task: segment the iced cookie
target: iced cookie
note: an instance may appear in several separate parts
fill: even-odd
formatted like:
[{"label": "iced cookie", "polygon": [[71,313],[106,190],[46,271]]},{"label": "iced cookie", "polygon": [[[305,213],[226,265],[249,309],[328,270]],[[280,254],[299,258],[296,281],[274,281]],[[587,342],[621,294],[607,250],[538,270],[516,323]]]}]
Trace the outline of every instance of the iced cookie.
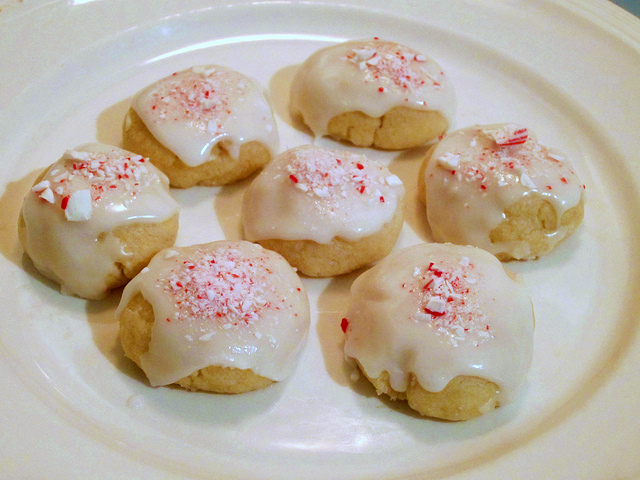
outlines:
[{"label": "iced cookie", "polygon": [[525,289],[508,275],[499,261],[490,253],[474,247],[445,244],[421,244],[401,250],[389,256],[357,278],[352,287],[347,316],[341,321],[345,334],[344,356],[354,360],[379,393],[396,400],[407,400],[410,407],[425,416],[457,421],[474,418],[514,399],[521,388],[532,359],[534,322],[531,300]]},{"label": "iced cookie", "polygon": [[502,260],[515,259],[533,259],[549,253],[556,245],[574,232],[582,221],[584,212],[583,199],[584,186],[573,171],[567,159],[557,152],[539,143],[531,131],[524,127],[512,124],[490,125],[468,127],[448,134],[427,153],[419,180],[425,196],[428,221],[435,241],[474,245],[494,253]]},{"label": "iced cookie", "polygon": [[19,237],[25,251],[42,274],[60,284],[63,292],[90,299],[102,298],[112,289],[124,284],[144,267],[156,252],[174,243],[178,228],[178,205],[170,195],[167,178],[143,157],[108,145],[95,143],[84,145],[68,151],[42,174],[25,198],[19,222]]},{"label": "iced cookie", "polygon": [[298,114],[317,137],[326,135],[364,147],[374,146],[384,149],[402,149],[421,145],[441,135],[452,123],[455,110],[455,96],[453,87],[441,67],[433,60],[413,49],[390,41],[375,38],[345,42],[324,48],[314,53],[300,66],[291,86],[291,109],[294,114]]},{"label": "iced cookie", "polygon": [[177,384],[187,389],[224,393],[239,393],[262,388],[274,382],[283,380],[291,374],[306,339],[309,326],[309,303],[302,283],[293,270],[281,256],[249,242],[218,241],[209,244],[167,249],[158,253],[146,268],[127,285],[116,314],[120,324],[120,338],[125,354],[143,370],[152,386]]},{"label": "iced cookie", "polygon": [[382,164],[361,155],[343,151],[307,145],[291,149],[280,154],[255,178],[245,193],[242,210],[242,223],[246,240],[258,242],[265,247],[279,252],[302,273],[316,278],[346,273],[378,260],[388,254],[395,244],[403,224],[404,212],[404,188],[401,181]]},{"label": "iced cookie", "polygon": [[172,186],[185,188],[195,185],[222,185],[244,178],[268,163],[278,148],[278,135],[270,105],[257,84],[245,76],[231,69],[215,65],[203,65],[177,72],[150,85],[135,95],[124,122],[123,131],[123,144],[125,148],[147,157],[169,177]]}]

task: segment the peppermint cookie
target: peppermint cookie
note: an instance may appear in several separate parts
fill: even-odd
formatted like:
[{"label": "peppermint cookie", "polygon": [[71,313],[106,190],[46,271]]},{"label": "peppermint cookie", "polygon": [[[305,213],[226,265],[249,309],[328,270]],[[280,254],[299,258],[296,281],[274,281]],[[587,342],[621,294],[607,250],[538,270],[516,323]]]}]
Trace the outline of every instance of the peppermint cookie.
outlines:
[{"label": "peppermint cookie", "polygon": [[195,185],[220,185],[230,183],[246,177],[269,162],[278,147],[278,134],[270,106],[257,84],[242,74],[225,67],[214,65],[204,65],[177,72],[150,85],[135,95],[124,122],[123,131],[123,146],[147,157],[169,177],[172,186],[185,188]]},{"label": "peppermint cookie", "polygon": [[187,389],[224,393],[240,393],[265,387],[290,375],[307,336],[310,315],[308,300],[300,279],[281,256],[249,242],[220,241],[202,245],[167,249],[158,253],[146,268],[127,285],[116,313],[120,324],[120,338],[124,351],[146,374],[152,386],[177,384]]},{"label": "peppermint cookie", "polygon": [[432,59],[408,47],[377,38],[366,40],[355,40],[324,48],[311,55],[300,67],[293,81],[291,89],[291,108],[294,114],[298,114],[317,137],[326,135],[364,147],[374,146],[384,149],[402,149],[421,145],[441,135],[452,123],[455,110],[455,96],[453,87],[441,67]]},{"label": "peppermint cookie", "polygon": [[245,194],[242,211],[242,222],[245,238],[280,253],[303,274],[316,277],[332,276],[349,272],[378,260],[388,254],[395,244],[403,224],[404,214],[404,188],[399,178],[391,173],[384,165],[365,156],[344,151],[305,145],[281,153],[253,180]]},{"label": "peppermint cookie", "polygon": [[427,154],[419,180],[422,184],[428,219],[435,241],[474,245],[494,253],[500,260],[519,259],[534,259],[548,253],[575,231],[583,219],[584,209],[583,197],[584,187],[563,155],[538,143],[532,132],[524,127],[512,124],[477,125],[449,133]]},{"label": "peppermint cookie", "polygon": [[410,407],[425,416],[457,421],[474,418],[513,400],[521,388],[532,359],[534,323],[531,301],[523,286],[513,280],[494,256],[478,248],[445,244],[420,244],[394,253],[360,276],[352,285],[347,317],[341,321],[345,334],[344,354],[355,362],[375,387],[379,395],[384,394],[395,400],[407,400]]},{"label": "peppermint cookie", "polygon": [[142,156],[107,145],[95,143],[81,146],[67,152],[40,176],[24,201],[19,222],[19,237],[25,251],[42,274],[60,284],[63,292],[90,299],[103,298],[111,289],[123,285],[136,275],[158,251],[174,243],[178,228],[178,204],[171,198],[167,177]]}]

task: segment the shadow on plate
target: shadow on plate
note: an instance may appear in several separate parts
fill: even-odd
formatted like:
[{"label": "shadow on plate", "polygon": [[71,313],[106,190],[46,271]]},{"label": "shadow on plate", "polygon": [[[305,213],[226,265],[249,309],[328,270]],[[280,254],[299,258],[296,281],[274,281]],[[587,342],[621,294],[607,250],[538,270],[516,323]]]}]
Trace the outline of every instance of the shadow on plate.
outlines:
[{"label": "shadow on plate", "polygon": [[420,168],[423,160],[430,146],[418,147],[401,152],[389,163],[388,167],[391,172],[396,175],[402,180],[405,190],[405,222],[423,242],[433,242],[430,226],[427,220],[425,203],[418,190],[418,177]]},{"label": "shadow on plate", "polygon": [[215,196],[214,203],[215,216],[226,240],[241,240],[244,238],[241,220],[243,196],[246,190],[252,181],[260,172],[256,172],[247,178],[229,185],[222,186]]},{"label": "shadow on plate", "polygon": [[344,345],[344,334],[341,328],[341,319],[346,316],[349,296],[352,283],[365,269],[361,269],[348,274],[332,278],[326,287],[320,294],[317,301],[318,315],[316,329],[323,357],[325,368],[331,379],[340,386],[347,386],[357,393],[368,397],[376,395],[374,391],[366,386],[367,382],[353,381],[351,377],[358,372],[356,365],[345,359],[343,351]]},{"label": "shadow on plate", "polygon": [[[301,118],[292,111],[290,100],[290,90],[293,79],[300,65],[291,65],[278,70],[271,78],[269,82],[269,95],[273,112],[277,116],[289,126],[300,132],[306,133],[313,137],[311,130],[303,123]],[[289,148],[289,145],[282,148]]]},{"label": "shadow on plate", "polygon": [[101,112],[96,119],[96,137],[97,141],[103,143],[114,146],[120,146],[122,141],[122,127],[125,116],[130,106],[131,99],[127,98],[112,105]]},{"label": "shadow on plate", "polygon": [[18,235],[18,223],[23,201],[38,176],[42,173],[43,169],[36,169],[20,179],[8,183],[4,192],[0,198],[0,253],[8,260],[14,264],[19,266],[23,266],[23,250],[19,242]]}]

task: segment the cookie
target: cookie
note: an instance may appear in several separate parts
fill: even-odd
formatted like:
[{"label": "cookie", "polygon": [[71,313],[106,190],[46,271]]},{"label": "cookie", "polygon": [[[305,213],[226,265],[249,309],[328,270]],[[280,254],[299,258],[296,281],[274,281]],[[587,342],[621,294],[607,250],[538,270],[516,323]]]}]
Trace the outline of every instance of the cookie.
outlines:
[{"label": "cookie", "polygon": [[188,389],[222,393],[239,393],[259,389],[286,378],[291,374],[308,333],[310,313],[308,299],[301,281],[294,271],[280,255],[249,242],[219,241],[207,244],[167,249],[158,253],[146,268],[127,285],[116,313],[120,326],[120,339],[125,354],[143,370],[152,386],[176,384]]},{"label": "cookie", "polygon": [[242,222],[245,239],[256,242],[280,253],[303,274],[315,277],[323,277],[343,274],[365,266],[382,258],[392,250],[402,229],[404,214],[404,188],[399,178],[391,173],[382,163],[354,153],[309,145],[305,145],[282,152],[253,180],[245,194],[242,209]]},{"label": "cookie", "polygon": [[547,254],[577,229],[584,216],[584,187],[564,155],[539,143],[530,129],[514,124],[494,124],[468,127],[448,134],[427,153],[419,179],[425,200],[427,216],[435,241],[474,245],[493,253],[503,260],[519,260],[534,259]]},{"label": "cookie", "polygon": [[411,408],[425,416],[456,421],[474,418],[511,401],[518,395],[532,360],[534,320],[531,300],[525,288],[510,276],[496,257],[485,251],[474,247],[432,243],[412,246],[393,253],[359,276],[352,285],[347,314],[341,323],[345,334],[344,351],[346,358],[353,360],[380,395],[384,394],[393,400],[406,400]]},{"label": "cookie", "polygon": [[83,145],[68,151],[39,177],[24,201],[19,222],[19,237],[24,250],[40,273],[60,284],[63,292],[90,299],[103,298],[112,289],[125,284],[145,267],[153,255],[163,248],[173,245],[178,231],[178,205],[170,194],[167,177],[143,157],[109,145],[95,143]]},{"label": "cookie", "polygon": [[258,85],[247,77],[231,69],[216,65],[202,65],[181,71],[157,81],[134,95],[123,125],[123,144],[125,148],[147,157],[169,177],[172,186],[186,188],[196,185],[223,185],[245,178],[269,162],[278,149],[278,134],[270,105]]},{"label": "cookie", "polygon": [[362,147],[375,147],[394,150],[419,146],[436,138],[448,129],[452,123],[456,102],[453,87],[441,67],[432,59],[409,47],[377,38],[345,42],[321,49],[310,56],[299,68],[292,83],[290,96],[292,112],[300,117],[316,136],[328,136]]}]

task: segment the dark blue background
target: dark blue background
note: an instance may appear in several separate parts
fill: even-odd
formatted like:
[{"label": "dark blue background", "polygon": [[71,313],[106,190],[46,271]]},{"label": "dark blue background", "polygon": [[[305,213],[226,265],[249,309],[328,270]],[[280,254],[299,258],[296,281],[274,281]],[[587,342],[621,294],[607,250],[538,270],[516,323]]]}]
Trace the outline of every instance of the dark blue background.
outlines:
[{"label": "dark blue background", "polygon": [[616,4],[637,16],[640,17],[640,0],[611,0]]}]

